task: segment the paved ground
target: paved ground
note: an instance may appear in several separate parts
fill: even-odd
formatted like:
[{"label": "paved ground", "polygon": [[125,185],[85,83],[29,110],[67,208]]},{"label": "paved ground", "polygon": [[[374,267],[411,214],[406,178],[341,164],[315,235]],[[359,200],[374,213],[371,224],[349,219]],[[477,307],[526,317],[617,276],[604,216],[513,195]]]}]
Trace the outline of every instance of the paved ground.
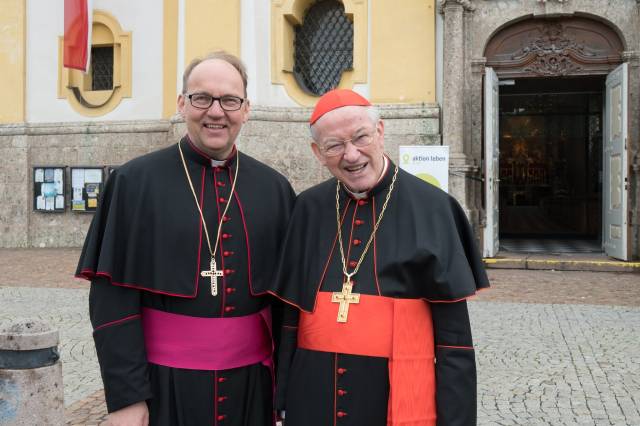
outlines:
[{"label": "paved ground", "polygon": [[[489,273],[494,288],[482,292],[470,303],[479,372],[478,418],[481,425],[640,425],[640,273],[570,272],[490,269]],[[105,418],[104,400],[87,315],[87,285],[72,277],[79,250],[75,249],[0,250],[0,320],[21,316],[41,318],[60,328],[67,424],[87,425],[100,424]]]}]

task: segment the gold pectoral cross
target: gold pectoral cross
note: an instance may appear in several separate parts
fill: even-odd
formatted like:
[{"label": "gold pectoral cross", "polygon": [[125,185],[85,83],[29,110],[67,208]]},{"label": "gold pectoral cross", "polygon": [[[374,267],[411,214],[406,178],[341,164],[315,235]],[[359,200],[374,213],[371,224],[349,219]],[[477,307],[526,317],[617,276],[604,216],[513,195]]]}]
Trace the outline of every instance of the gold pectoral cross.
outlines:
[{"label": "gold pectoral cross", "polygon": [[211,293],[213,296],[217,296],[218,292],[217,282],[217,278],[223,276],[223,270],[217,270],[216,265],[216,260],[212,257],[210,264],[210,270],[205,270],[201,271],[201,277],[210,277],[211,281]]},{"label": "gold pectoral cross", "polygon": [[349,276],[346,281],[343,285],[341,292],[333,292],[331,301],[334,303],[340,303],[337,318],[337,322],[346,324],[349,310],[350,303],[359,304],[360,294],[356,293],[352,293],[353,285]]}]

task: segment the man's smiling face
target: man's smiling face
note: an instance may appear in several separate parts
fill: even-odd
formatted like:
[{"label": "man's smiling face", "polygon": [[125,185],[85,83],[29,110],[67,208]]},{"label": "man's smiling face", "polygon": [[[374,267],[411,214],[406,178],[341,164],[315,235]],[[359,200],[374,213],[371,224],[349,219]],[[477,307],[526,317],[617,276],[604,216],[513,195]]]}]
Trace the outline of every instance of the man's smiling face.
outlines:
[{"label": "man's smiling face", "polygon": [[[345,106],[326,113],[314,124],[314,134],[317,142],[312,143],[312,148],[320,163],[327,167],[330,172],[353,192],[362,192],[370,190],[378,181],[384,168],[384,127],[381,120],[373,121],[367,110],[367,107],[359,106]],[[327,156],[325,150],[327,146],[327,141],[339,141],[347,141],[343,153],[335,156]],[[366,135],[372,137],[371,144],[359,147],[350,142]]]},{"label": "man's smiling face", "polygon": [[179,96],[178,107],[186,122],[188,136],[194,145],[212,157],[218,159],[226,159],[232,151],[236,139],[243,125],[247,121],[249,114],[249,105],[246,99],[240,109],[236,111],[224,111],[217,100],[207,109],[198,109],[192,105],[187,97],[190,94],[203,93],[214,97],[233,96],[245,99],[245,89],[241,75],[233,66],[224,60],[216,59],[209,59],[202,62],[193,69],[188,79],[187,91]]}]

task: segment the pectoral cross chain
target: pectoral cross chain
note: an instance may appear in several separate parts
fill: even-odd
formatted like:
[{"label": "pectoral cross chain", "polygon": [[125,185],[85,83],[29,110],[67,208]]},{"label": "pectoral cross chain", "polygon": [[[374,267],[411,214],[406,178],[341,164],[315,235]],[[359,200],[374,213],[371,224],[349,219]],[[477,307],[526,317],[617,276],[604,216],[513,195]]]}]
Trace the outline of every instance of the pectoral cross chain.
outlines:
[{"label": "pectoral cross chain", "polygon": [[218,293],[217,278],[223,276],[223,271],[216,268],[216,262],[214,258],[212,258],[210,264],[210,270],[205,270],[201,271],[201,277],[210,277],[211,283],[211,294],[216,297]]},{"label": "pectoral cross chain", "polygon": [[334,303],[340,303],[337,318],[337,322],[346,324],[349,310],[350,303],[359,304],[360,294],[358,293],[352,293],[353,285],[349,276],[346,281],[343,285],[341,292],[333,292],[331,301]]}]

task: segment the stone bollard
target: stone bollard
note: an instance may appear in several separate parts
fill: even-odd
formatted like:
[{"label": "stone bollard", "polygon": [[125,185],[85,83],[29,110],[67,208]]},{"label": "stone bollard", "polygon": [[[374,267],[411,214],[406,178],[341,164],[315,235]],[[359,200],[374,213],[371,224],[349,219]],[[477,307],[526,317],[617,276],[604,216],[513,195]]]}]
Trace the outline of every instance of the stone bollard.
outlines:
[{"label": "stone bollard", "polygon": [[62,379],[62,368],[57,348],[59,340],[58,331],[41,321],[21,319],[0,323],[0,425],[7,426],[64,425],[64,407]]}]

